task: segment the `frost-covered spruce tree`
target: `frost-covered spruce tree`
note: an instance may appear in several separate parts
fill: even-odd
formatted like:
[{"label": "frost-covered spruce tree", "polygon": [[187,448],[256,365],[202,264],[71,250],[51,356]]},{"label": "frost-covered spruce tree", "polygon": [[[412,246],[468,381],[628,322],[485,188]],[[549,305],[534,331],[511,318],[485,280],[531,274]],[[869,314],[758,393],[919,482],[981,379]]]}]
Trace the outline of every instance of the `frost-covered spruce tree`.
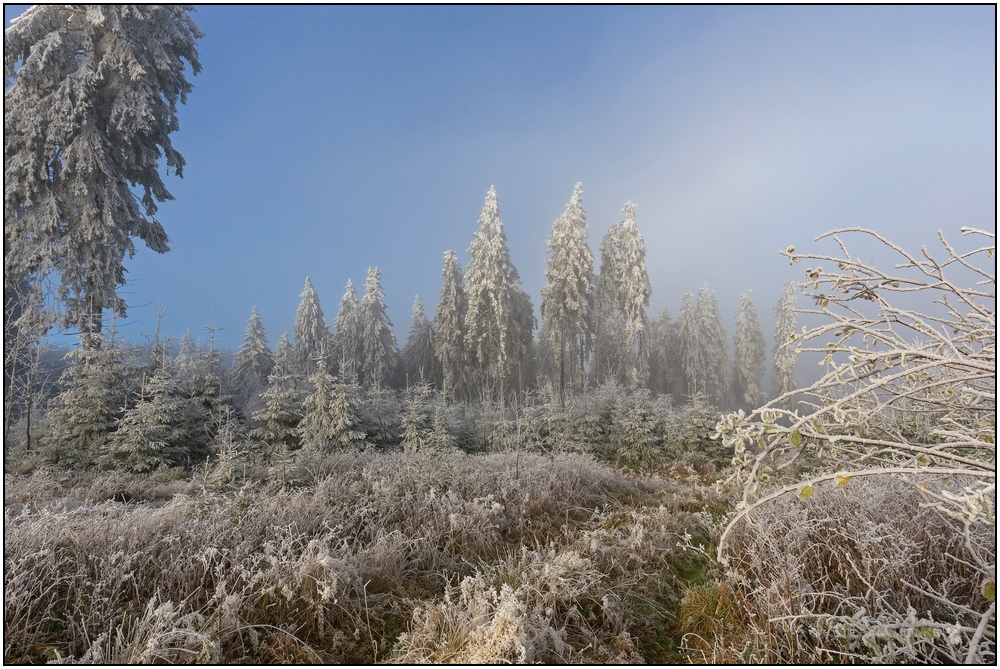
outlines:
[{"label": "frost-covered spruce tree", "polygon": [[761,387],[765,356],[765,344],[756,309],[752,299],[752,291],[746,290],[741,297],[737,314],[737,323],[734,338],[735,357],[734,362],[733,388],[738,408],[753,409],[761,405],[766,399]]},{"label": "frost-covered spruce tree", "polygon": [[325,358],[327,354],[325,349],[329,339],[329,330],[324,318],[318,295],[313,286],[309,277],[306,277],[304,289],[300,296],[301,300],[297,309],[294,327],[295,343],[295,357],[299,372],[307,377],[318,371],[318,363],[321,358]]},{"label": "frost-covered spruce tree", "polygon": [[648,387],[653,393],[660,394],[670,393],[671,351],[671,320],[667,308],[661,308],[656,320],[651,320],[649,330],[649,372]]},{"label": "frost-covered spruce tree", "polygon": [[795,387],[794,375],[797,362],[798,350],[798,344],[792,339],[796,334],[796,310],[795,283],[790,281],[785,287],[783,294],[773,312],[775,319],[775,333],[774,337],[775,345],[773,352],[773,374],[775,395],[780,396],[792,391]]},{"label": "frost-covered spruce tree", "polygon": [[266,341],[266,332],[255,306],[253,307],[251,315],[247,323],[243,343],[237,351],[231,373],[231,385],[245,400],[254,397],[266,386],[268,377],[273,373],[275,364],[274,357]]},{"label": "frost-covered spruce tree", "polygon": [[536,384],[536,361],[534,347],[534,331],[537,325],[530,297],[518,281],[512,288],[512,325],[515,338],[514,360],[512,361],[511,376],[508,387],[515,388],[522,393]]},{"label": "frost-covered spruce tree", "polygon": [[629,388],[637,388],[645,385],[648,374],[648,344],[647,339],[648,319],[645,310],[649,303],[651,289],[645,262],[646,248],[635,220],[635,205],[628,201],[623,208],[625,219],[608,230],[601,244],[601,269],[596,284],[597,315],[595,362],[598,381],[613,379]]},{"label": "frost-covered spruce tree", "polygon": [[431,426],[432,422],[430,402],[431,390],[426,384],[419,384],[408,389],[406,395],[401,420],[401,439],[400,444],[405,452],[415,452],[424,450],[430,439]]},{"label": "frost-covered spruce tree", "polygon": [[200,347],[196,347],[190,330],[187,330],[182,337],[180,343],[177,355],[174,360],[174,367],[176,375],[182,378],[195,374],[199,365]]},{"label": "frost-covered spruce tree", "polygon": [[484,396],[497,399],[502,398],[523,369],[526,341],[524,335],[530,308],[530,299],[526,304],[519,285],[519,275],[512,263],[501,218],[495,188],[490,187],[478,223],[478,227],[468,251],[470,258],[466,274],[466,292],[468,303],[466,318],[466,341],[479,375],[480,391]]},{"label": "frost-covered spruce tree", "polygon": [[337,418],[334,412],[333,394],[334,378],[328,373],[324,360],[319,360],[317,364],[317,371],[308,378],[314,390],[305,400],[303,406],[303,417],[298,427],[302,449],[321,454],[327,452],[330,436],[334,431]]},{"label": "frost-covered spruce tree", "polygon": [[126,410],[110,440],[106,443],[101,456],[102,466],[137,473],[148,473],[162,466],[184,466],[202,461],[207,457],[211,438],[208,427],[211,416],[195,401],[185,396],[175,377],[170,365],[161,367],[152,377],[146,379],[137,402]]},{"label": "frost-covered spruce tree", "polygon": [[407,385],[424,383],[437,386],[440,377],[439,366],[434,352],[433,333],[433,326],[426,316],[418,295],[413,303],[413,318],[410,331],[402,351],[402,357]]},{"label": "frost-covered spruce tree", "polygon": [[4,183],[5,276],[40,283],[52,274],[59,277],[57,298],[63,307],[64,324],[88,332],[99,332],[104,308],[124,317],[126,306],[116,289],[125,283],[123,257],[135,254],[134,237],[161,254],[169,249],[166,232],[156,217],[157,203],[173,199],[159,175],[160,159],[180,177],[185,161],[171,143],[170,134],[178,129],[177,105],[184,104],[192,87],[184,75],[189,66],[195,75],[201,70],[195,41],[203,35],[189,16],[190,7],[169,5],[34,5],[5,30]]},{"label": "frost-covered spruce tree", "polygon": [[303,455],[308,458],[339,450],[362,449],[366,444],[364,431],[361,426],[358,386],[339,383],[326,371],[325,366],[321,362],[320,369],[309,379],[315,390],[304,401],[304,415],[298,430],[302,445]]},{"label": "frost-covered spruce tree", "polygon": [[63,389],[55,399],[47,415],[46,446],[50,458],[61,465],[90,466],[97,462],[104,444],[114,431],[126,403],[126,370],[123,351],[112,338],[92,333],[84,333],[80,340],[99,337],[105,340],[104,346],[85,341],[67,356],[73,361],[62,377]]},{"label": "frost-covered spruce tree", "polygon": [[558,362],[558,387],[561,406],[565,406],[567,377],[574,391],[579,389],[590,350],[591,334],[590,322],[594,287],[594,258],[587,243],[588,231],[585,211],[582,204],[582,183],[577,183],[564,212],[554,223],[547,245],[548,252],[552,254],[545,270],[547,284],[543,287],[540,308],[543,324],[542,331],[555,351]]},{"label": "frost-covered spruce tree", "polygon": [[461,267],[454,251],[450,249],[444,253],[443,282],[435,315],[433,344],[436,357],[440,366],[442,379],[442,389],[446,396],[453,398],[466,396],[469,367],[469,358],[466,343],[466,324],[467,302]]},{"label": "frost-covered spruce tree", "polygon": [[719,408],[725,408],[728,404],[728,399],[732,375],[728,352],[728,340],[715,293],[705,283],[699,291],[697,306],[697,319],[703,354],[702,362],[704,365],[705,391]]},{"label": "frost-covered spruce tree", "polygon": [[694,294],[687,293],[684,297],[678,325],[678,348],[684,383],[684,391],[687,396],[691,397],[698,393],[707,393],[707,364],[705,360],[705,353],[698,321]]},{"label": "frost-covered spruce tree", "polygon": [[281,375],[292,374],[295,372],[294,351],[288,332],[283,332],[275,348],[274,361],[274,374]]},{"label": "frost-covered spruce tree", "polygon": [[296,450],[300,445],[300,436],[299,427],[304,415],[303,405],[307,393],[304,381],[289,370],[289,366],[281,362],[282,356],[277,356],[275,371],[269,378],[267,388],[261,396],[263,406],[253,413],[250,436],[273,448],[286,451]]},{"label": "frost-covered spruce tree", "polygon": [[358,301],[352,281],[348,279],[345,292],[339,304],[339,309],[334,321],[335,333],[332,340],[333,344],[332,356],[334,360],[334,369],[342,383],[355,384],[360,383],[361,347],[361,327]]},{"label": "frost-covered spruce tree", "polygon": [[365,292],[359,307],[359,315],[361,326],[361,377],[365,387],[375,390],[391,387],[397,379],[401,365],[401,357],[397,345],[392,323],[387,314],[381,284],[381,273],[378,267],[369,268],[365,284]]}]

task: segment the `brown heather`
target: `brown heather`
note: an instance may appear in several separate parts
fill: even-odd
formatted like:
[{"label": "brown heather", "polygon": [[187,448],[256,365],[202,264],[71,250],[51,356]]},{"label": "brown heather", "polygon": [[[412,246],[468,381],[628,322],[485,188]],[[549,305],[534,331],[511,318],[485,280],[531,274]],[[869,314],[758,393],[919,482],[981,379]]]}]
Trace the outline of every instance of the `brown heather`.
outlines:
[{"label": "brown heather", "polygon": [[[664,662],[681,660],[675,612],[688,582],[703,579],[709,561],[698,552],[678,546],[716,534],[725,503],[692,469],[678,465],[656,477],[627,476],[582,455],[501,454],[485,456],[360,453],[325,456],[294,488],[269,482],[264,470],[249,473],[241,485],[210,485],[210,471],[192,480],[146,480],[115,473],[66,474],[38,470],[30,476],[5,475],[4,662],[162,663],[583,662]],[[120,492],[135,503],[107,501]]]}]

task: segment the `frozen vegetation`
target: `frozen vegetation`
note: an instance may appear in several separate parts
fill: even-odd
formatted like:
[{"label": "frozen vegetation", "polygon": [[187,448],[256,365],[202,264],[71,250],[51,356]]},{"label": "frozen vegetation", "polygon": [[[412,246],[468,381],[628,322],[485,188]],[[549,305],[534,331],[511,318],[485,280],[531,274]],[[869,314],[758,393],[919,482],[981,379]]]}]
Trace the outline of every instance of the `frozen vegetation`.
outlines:
[{"label": "frozen vegetation", "polygon": [[[444,251],[441,289],[432,318],[417,297],[407,340],[399,348],[377,267],[369,268],[360,299],[350,279],[330,323],[307,276],[293,326],[272,348],[256,309],[232,362],[215,346],[215,323],[205,347],[156,332],[144,343],[124,341],[103,314],[125,315],[123,262],[137,237],[158,253],[168,249],[155,204],[171,198],[160,179],[158,158],[180,174],[184,161],[169,142],[186,95],[185,62],[197,74],[199,32],[182,6],[45,6],[34,7],[5,31],[4,661],[108,663],[640,662],[644,663],[996,662],[996,397],[995,232],[964,228],[961,248],[944,237],[917,255],[869,230],[847,229],[824,235],[835,254],[784,251],[791,265],[808,259],[804,283],[788,285],[774,312],[773,395],[762,384],[767,346],[750,291],[743,292],[731,343],[714,291],[706,285],[686,295],[675,322],[665,310],[651,320],[645,246],[631,201],[592,254],[581,183],[552,227],[538,318],[510,256],[496,189],[487,192],[463,269],[454,250]],[[893,255],[884,270],[851,257],[846,245],[863,239]],[[80,331],[79,344],[59,359],[43,336],[58,324]],[[797,387],[794,371],[802,351],[818,357],[824,375],[808,388]]]}]

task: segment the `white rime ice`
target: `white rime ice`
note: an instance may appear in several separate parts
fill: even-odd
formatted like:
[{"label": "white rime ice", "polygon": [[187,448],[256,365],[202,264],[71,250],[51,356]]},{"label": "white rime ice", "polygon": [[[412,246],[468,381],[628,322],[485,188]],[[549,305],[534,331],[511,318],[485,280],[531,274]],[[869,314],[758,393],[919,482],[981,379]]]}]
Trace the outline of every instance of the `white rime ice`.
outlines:
[{"label": "white rime ice", "polygon": [[486,197],[474,238],[468,250],[470,258],[466,274],[466,291],[468,302],[466,317],[466,342],[480,372],[481,392],[488,397],[502,397],[514,382],[524,382],[523,373],[531,341],[530,334],[535,325],[529,298],[520,286],[519,274],[511,261],[497,199],[495,188],[491,187]]},{"label": "white rime ice", "polygon": [[380,282],[382,274],[377,266],[369,269],[365,284],[365,293],[360,303],[359,312],[361,327],[361,371],[362,385],[370,389],[377,390],[391,387],[396,379],[401,363],[392,323],[387,314]]},{"label": "white rime ice", "polygon": [[791,391],[795,388],[794,374],[797,362],[797,343],[792,339],[796,332],[796,321],[795,310],[796,306],[795,283],[790,282],[786,284],[784,292],[773,312],[776,321],[774,338],[775,344],[773,355],[773,373],[775,394],[779,396]]},{"label": "white rime ice", "polygon": [[551,254],[545,270],[547,283],[542,289],[540,311],[543,321],[542,334],[554,350],[558,368],[558,383],[560,402],[564,404],[567,376],[572,387],[577,390],[581,384],[591,344],[591,331],[590,322],[593,303],[594,279],[594,258],[587,244],[588,230],[585,211],[582,204],[582,183],[577,183],[564,213],[554,222],[546,250]]},{"label": "white rime ice", "polygon": [[341,381],[348,384],[357,384],[361,381],[359,376],[361,353],[361,329],[358,300],[352,281],[349,278],[334,321],[335,333],[333,337],[333,358],[336,370]]},{"label": "white rime ice", "polygon": [[178,129],[177,109],[193,88],[184,76],[188,65],[196,75],[201,69],[195,44],[202,35],[182,5],[34,5],[5,30],[4,171],[5,283],[28,279],[35,284],[54,274],[59,279],[57,299],[63,308],[64,324],[88,332],[99,332],[104,308],[125,317],[126,304],[116,290],[125,283],[124,257],[135,255],[134,237],[159,254],[169,250],[167,234],[156,217],[157,203],[173,199],[159,175],[160,159],[164,159],[167,172],[183,173],[184,159],[173,146],[169,135]]},{"label": "white rime ice", "polygon": [[300,296],[301,300],[296,313],[296,317],[294,326],[296,363],[300,374],[308,377],[317,371],[320,359],[326,357],[326,347],[329,336],[329,330],[324,318],[318,295],[308,277],[306,277],[304,289]]},{"label": "white rime ice", "polygon": [[761,381],[764,369],[765,351],[765,344],[751,290],[746,290],[741,297],[737,314],[737,321],[734,339],[734,368],[733,387],[736,403],[739,408],[754,409],[761,405],[766,399],[761,387]]},{"label": "white rime ice", "polygon": [[454,250],[449,250],[444,253],[443,282],[434,319],[434,351],[441,369],[443,393],[452,398],[465,396],[468,367],[469,362],[466,343],[466,326],[467,300],[463,282],[462,270]]},{"label": "white rime ice", "polygon": [[645,309],[649,303],[651,289],[645,262],[646,247],[635,221],[635,205],[628,201],[623,208],[625,219],[610,228],[601,243],[601,270],[596,282],[597,321],[595,351],[596,376],[599,381],[614,380],[629,388],[645,387],[648,376],[648,346],[647,337],[648,319]]}]

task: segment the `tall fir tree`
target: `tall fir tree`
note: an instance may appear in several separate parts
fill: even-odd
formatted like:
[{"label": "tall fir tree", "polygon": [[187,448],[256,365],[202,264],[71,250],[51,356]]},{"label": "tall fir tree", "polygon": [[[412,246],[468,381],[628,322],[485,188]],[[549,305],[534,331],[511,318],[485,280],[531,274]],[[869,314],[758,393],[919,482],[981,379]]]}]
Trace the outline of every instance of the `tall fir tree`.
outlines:
[{"label": "tall fir tree", "polygon": [[522,375],[527,359],[525,346],[530,344],[530,338],[526,339],[524,333],[530,322],[533,330],[534,317],[530,313],[530,301],[519,285],[520,281],[518,273],[511,260],[495,190],[491,185],[478,222],[478,227],[468,251],[470,258],[466,274],[466,292],[468,303],[466,318],[466,342],[477,369],[483,396],[501,400]]},{"label": "tall fir tree", "polygon": [[734,362],[733,389],[738,408],[753,409],[763,404],[766,398],[761,388],[765,356],[765,343],[751,291],[747,289],[741,296],[737,314],[737,322],[734,337]]},{"label": "tall fir tree", "polygon": [[394,332],[392,323],[387,314],[381,284],[381,272],[377,266],[369,269],[365,284],[365,292],[359,307],[359,315],[361,326],[361,377],[365,387],[375,390],[392,387],[398,377],[401,365],[401,359]]},{"label": "tall fir tree", "polygon": [[715,293],[705,283],[699,291],[697,306],[697,322],[703,353],[702,362],[704,366],[705,392],[711,397],[714,404],[720,408],[727,408],[732,374],[728,351],[728,340]]},{"label": "tall fir tree", "polygon": [[455,251],[449,250],[444,253],[443,282],[435,314],[433,346],[441,371],[443,393],[450,398],[462,398],[466,396],[469,365],[469,359],[466,341],[466,324],[467,300],[463,282],[463,274]]},{"label": "tall fir tree", "polygon": [[426,384],[438,387],[440,377],[439,366],[434,350],[433,337],[433,326],[426,316],[419,296],[416,296],[413,306],[413,317],[409,334],[402,350],[402,356],[407,386],[414,384]]},{"label": "tall fir tree", "polygon": [[645,386],[648,375],[648,317],[645,311],[652,293],[645,262],[646,247],[635,221],[635,205],[628,201],[623,208],[624,220],[611,228],[601,243],[601,269],[596,284],[597,316],[595,362],[597,378],[601,381],[614,380],[630,389]]},{"label": "tall fir tree", "polygon": [[780,396],[792,391],[796,386],[794,376],[797,363],[798,349],[798,344],[793,338],[796,334],[796,307],[795,282],[788,282],[783,293],[773,312],[775,319],[775,326],[773,360],[773,376],[774,388],[776,396]]},{"label": "tall fir tree", "polygon": [[650,373],[648,387],[653,393],[671,395],[685,393],[683,385],[683,372],[678,351],[678,324],[673,322],[667,309],[662,307],[657,318],[650,323],[649,342],[649,363]]},{"label": "tall fir tree", "polygon": [[254,306],[251,315],[247,323],[243,343],[237,351],[230,375],[232,388],[238,393],[244,402],[256,396],[266,386],[268,377],[273,373],[275,364],[274,357],[266,341],[266,333],[261,318]]},{"label": "tall fir tree", "polygon": [[558,363],[558,386],[561,405],[565,405],[567,381],[575,391],[582,379],[591,343],[590,323],[594,288],[594,258],[587,244],[588,230],[585,211],[582,204],[582,184],[578,182],[564,212],[555,222],[546,247],[551,256],[544,272],[548,283],[543,287],[540,308],[543,323],[542,332],[554,350]]},{"label": "tall fir tree", "polygon": [[56,298],[63,308],[64,324],[88,333],[100,332],[104,308],[124,317],[126,306],[117,289],[125,283],[124,257],[134,255],[136,236],[158,254],[169,250],[167,235],[156,216],[158,203],[173,199],[160,176],[160,160],[180,177],[185,163],[169,137],[178,127],[177,104],[184,104],[192,87],[184,75],[189,66],[195,75],[201,68],[195,41],[203,36],[189,15],[190,7],[170,5],[34,5],[5,29],[4,180],[5,278],[41,283],[51,275],[59,276]]},{"label": "tall fir tree", "polygon": [[327,355],[326,348],[329,338],[329,330],[325,321],[318,294],[314,288],[309,277],[306,277],[304,289],[300,296],[301,300],[297,309],[294,327],[295,343],[295,357],[299,373],[308,377],[317,371],[319,361]]},{"label": "tall fir tree", "polygon": [[681,363],[683,382],[683,392],[689,397],[699,393],[707,394],[707,364],[697,316],[697,310],[694,295],[688,292],[684,297],[678,324],[678,349]]},{"label": "tall fir tree", "polygon": [[352,384],[360,383],[361,349],[361,326],[358,301],[352,281],[348,279],[345,292],[339,304],[339,309],[334,321],[335,333],[333,337],[333,347],[332,356],[334,360],[334,370],[343,383]]}]

